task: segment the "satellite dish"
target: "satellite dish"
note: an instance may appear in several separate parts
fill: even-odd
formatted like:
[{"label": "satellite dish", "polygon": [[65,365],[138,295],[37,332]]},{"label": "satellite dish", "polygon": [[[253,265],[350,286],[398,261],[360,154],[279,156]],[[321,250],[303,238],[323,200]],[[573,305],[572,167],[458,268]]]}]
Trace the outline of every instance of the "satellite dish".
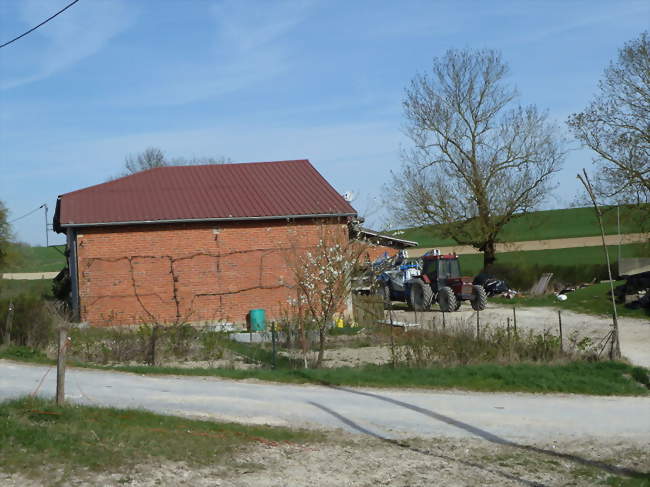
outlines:
[{"label": "satellite dish", "polygon": [[351,202],[355,200],[357,195],[356,194],[355,192],[351,191],[347,191],[343,194],[343,198],[348,202]]}]

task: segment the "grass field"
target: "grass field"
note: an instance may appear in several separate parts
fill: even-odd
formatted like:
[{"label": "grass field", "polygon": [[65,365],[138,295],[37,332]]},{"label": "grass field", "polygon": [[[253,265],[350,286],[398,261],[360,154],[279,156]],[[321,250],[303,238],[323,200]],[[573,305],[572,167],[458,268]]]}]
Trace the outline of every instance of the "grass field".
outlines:
[{"label": "grass field", "polygon": [[235,448],[251,444],[275,444],[281,442],[301,443],[319,441],[323,434],[277,427],[255,426],[194,420],[151,413],[145,411],[69,405],[57,407],[53,402],[31,397],[0,403],[0,464],[5,472],[21,472],[28,471],[53,475],[52,467],[63,467],[59,473],[65,475],[65,467],[79,468],[97,471],[122,467],[126,473],[131,466],[153,460],[166,460],[184,462],[190,465],[213,465],[228,462]]},{"label": "grass field", "polygon": [[[572,266],[605,264],[605,257],[602,247],[578,247],[574,248],[516,252],[497,253],[497,263],[514,267],[525,267],[534,264],[541,266],[550,265],[573,267]],[[463,275],[475,275],[483,268],[483,254],[467,254],[459,256]],[[621,246],[621,258],[650,256],[650,250],[648,246],[643,244],[630,244]],[[613,273],[616,273],[618,260],[618,246],[608,246],[608,251]]]},{"label": "grass field", "polygon": [[[571,208],[566,209],[532,212],[515,219],[507,224],[500,235],[500,239],[506,242],[581,237],[600,235],[600,230],[593,208]],[[399,237],[409,240],[417,241],[421,247],[434,247],[456,245],[455,241],[443,237],[436,231],[435,226],[420,227],[403,229],[399,231]],[[636,233],[650,230],[650,220],[647,208],[621,207],[621,233]],[[616,207],[607,207],[604,212],[604,218],[605,230],[607,234],[617,234],[617,212]]]},{"label": "grass field", "polygon": [[30,246],[22,244],[13,244],[10,253],[12,263],[2,270],[2,272],[54,272],[59,271],[65,267],[66,262],[65,257],[62,253],[65,249],[64,245],[53,247],[48,247]]},{"label": "grass field", "polygon": [[14,297],[20,294],[29,294],[47,297],[52,297],[52,281],[48,279],[40,280],[8,280],[0,279],[0,299]]}]

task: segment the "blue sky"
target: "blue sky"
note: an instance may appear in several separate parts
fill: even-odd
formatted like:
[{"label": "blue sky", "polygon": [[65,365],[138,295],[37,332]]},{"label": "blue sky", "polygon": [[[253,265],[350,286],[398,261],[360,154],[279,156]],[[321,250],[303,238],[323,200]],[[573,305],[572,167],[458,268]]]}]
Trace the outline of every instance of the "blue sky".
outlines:
[{"label": "blue sky", "polygon": [[[427,71],[433,58],[452,48],[496,48],[511,66],[510,81],[520,90],[520,102],[548,109],[551,118],[563,123],[568,114],[582,109],[595,91],[604,66],[617,55],[617,49],[650,26],[650,4],[646,1],[522,1],[502,2],[334,1],[82,0],[61,15],[28,36],[0,50],[0,195],[14,219],[45,202],[53,209],[57,195],[101,182],[121,171],[125,156],[155,145],[171,156],[226,156],[237,162],[308,158],[340,192],[352,190],[359,195],[353,204],[379,225],[376,199],[392,168],[400,167],[400,147],[409,147],[403,132],[402,98],[405,86],[416,73]],[[66,4],[70,0],[0,0],[0,39],[1,43],[32,27]],[[575,198],[577,170],[590,165],[590,153],[577,149],[569,154],[557,190],[545,207],[564,207]],[[14,223],[17,239],[33,244],[44,244],[42,212]]]}]

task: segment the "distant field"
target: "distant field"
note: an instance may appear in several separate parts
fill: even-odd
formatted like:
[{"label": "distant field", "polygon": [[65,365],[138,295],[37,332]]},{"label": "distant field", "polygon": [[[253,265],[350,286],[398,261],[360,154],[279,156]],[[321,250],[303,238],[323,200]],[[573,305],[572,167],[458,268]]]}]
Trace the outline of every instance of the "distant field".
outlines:
[{"label": "distant field", "polygon": [[64,268],[66,263],[64,255],[61,253],[66,249],[64,245],[53,247],[46,247],[30,246],[19,244],[14,244],[11,253],[14,258],[14,262],[2,271],[6,272],[52,272],[59,271]]},{"label": "distant field", "polygon": [[[579,247],[563,249],[500,253],[497,254],[497,263],[507,265],[515,268],[529,266],[533,263],[540,266],[549,265],[573,267],[572,266],[605,264],[605,259],[602,247]],[[483,254],[471,254],[459,256],[463,273],[467,275],[475,275],[483,268]],[[621,245],[621,258],[650,256],[648,246],[640,244]],[[618,260],[618,246],[608,246],[608,254],[613,267],[612,272],[616,272]]]},{"label": "distant field", "polygon": [[[567,209],[532,212],[515,219],[506,225],[499,238],[504,241],[520,241],[583,237],[600,235],[600,231],[596,216],[593,208],[573,208]],[[418,242],[420,247],[427,247],[448,246],[457,244],[451,239],[442,238],[436,231],[435,226],[401,229],[397,235],[401,238]],[[620,211],[621,219],[621,233],[636,233],[650,230],[649,208],[621,207]],[[616,207],[607,207],[604,212],[604,221],[606,234],[614,234],[618,232]]]}]

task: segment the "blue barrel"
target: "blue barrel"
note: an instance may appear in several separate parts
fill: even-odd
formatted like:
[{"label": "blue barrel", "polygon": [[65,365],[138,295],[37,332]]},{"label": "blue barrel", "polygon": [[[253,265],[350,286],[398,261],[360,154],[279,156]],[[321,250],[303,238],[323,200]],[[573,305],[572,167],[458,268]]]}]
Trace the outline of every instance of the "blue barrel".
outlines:
[{"label": "blue barrel", "polygon": [[254,332],[259,331],[264,331],[266,327],[265,324],[265,309],[254,309],[249,311],[249,316],[250,330]]}]

